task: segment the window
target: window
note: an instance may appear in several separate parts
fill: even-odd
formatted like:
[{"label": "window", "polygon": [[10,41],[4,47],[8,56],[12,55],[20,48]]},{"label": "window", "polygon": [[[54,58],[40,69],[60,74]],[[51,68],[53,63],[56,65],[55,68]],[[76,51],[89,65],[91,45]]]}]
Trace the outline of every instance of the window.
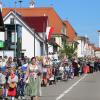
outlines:
[{"label": "window", "polygon": [[[11,38],[11,42],[17,42],[17,36],[14,31],[13,33],[12,31]],[[16,37],[16,41],[15,39]]]},{"label": "window", "polygon": [[61,30],[62,34],[66,35],[66,28],[64,24],[62,27],[62,32]]},{"label": "window", "polygon": [[10,20],[10,24],[14,24],[14,18],[11,18]]}]

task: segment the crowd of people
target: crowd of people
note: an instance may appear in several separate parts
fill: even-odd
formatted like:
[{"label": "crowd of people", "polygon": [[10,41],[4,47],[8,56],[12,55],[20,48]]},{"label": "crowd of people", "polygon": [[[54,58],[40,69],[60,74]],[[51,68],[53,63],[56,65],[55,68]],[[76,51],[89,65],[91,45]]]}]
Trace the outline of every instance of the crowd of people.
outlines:
[{"label": "crowd of people", "polygon": [[27,57],[19,58],[14,58],[5,56],[4,58],[0,57],[0,97],[4,100],[9,97],[12,100],[16,99],[14,98],[21,99],[19,100],[25,99],[25,96],[29,96],[31,99],[32,100],[39,100],[39,98],[42,94],[41,93],[41,86],[46,86],[55,84],[59,81],[57,80],[63,81],[67,81],[73,79],[74,79],[75,76],[79,76],[78,77],[84,73],[92,73],[98,71],[100,71],[100,59],[96,58],[85,58],[79,59],[75,57],[73,59],[69,59],[66,57],[62,58],[64,59],[59,59],[59,61],[51,56],[45,56],[41,58],[37,57],[32,57],[31,59]]}]

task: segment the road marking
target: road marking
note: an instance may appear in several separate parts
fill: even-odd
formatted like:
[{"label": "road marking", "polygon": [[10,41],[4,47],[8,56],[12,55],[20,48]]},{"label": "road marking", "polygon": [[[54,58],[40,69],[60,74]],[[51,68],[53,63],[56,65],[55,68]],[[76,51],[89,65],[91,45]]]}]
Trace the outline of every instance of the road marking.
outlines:
[{"label": "road marking", "polygon": [[63,97],[74,88],[77,84],[87,76],[87,74],[86,74],[76,82],[70,87],[57,97],[56,100],[59,100]]}]

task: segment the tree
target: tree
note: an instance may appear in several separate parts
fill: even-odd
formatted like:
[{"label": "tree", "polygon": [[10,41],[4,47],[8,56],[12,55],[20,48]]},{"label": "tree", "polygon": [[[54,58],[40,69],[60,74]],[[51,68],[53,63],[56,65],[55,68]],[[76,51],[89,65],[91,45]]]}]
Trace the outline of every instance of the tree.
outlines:
[{"label": "tree", "polygon": [[65,43],[63,49],[60,50],[60,55],[64,55],[64,53],[67,57],[68,55],[68,58],[73,58],[71,57],[76,56],[76,51],[75,53],[77,46],[75,43],[69,44],[67,43],[66,45]]}]

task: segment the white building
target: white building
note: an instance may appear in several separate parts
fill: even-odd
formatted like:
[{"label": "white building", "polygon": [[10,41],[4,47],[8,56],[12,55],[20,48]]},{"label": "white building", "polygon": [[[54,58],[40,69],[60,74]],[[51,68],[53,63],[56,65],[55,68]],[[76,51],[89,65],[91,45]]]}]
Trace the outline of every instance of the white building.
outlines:
[{"label": "white building", "polygon": [[93,57],[94,55],[94,51],[93,44],[92,46],[89,42],[89,39],[83,36],[79,36],[81,37],[78,37],[77,41],[79,44],[78,45],[77,52],[77,56],[80,57],[86,57],[84,56],[88,57],[87,56]]},{"label": "white building", "polygon": [[[47,25],[43,26],[43,24],[43,23],[47,24],[47,18],[46,16],[38,17],[27,17],[29,16],[25,17],[21,16],[20,13],[14,12],[16,11],[11,10],[3,19],[4,19],[4,23],[7,30],[5,35],[6,39],[5,40],[7,44],[8,48],[6,49],[13,50],[14,50],[15,54],[20,56],[20,54],[24,54],[22,55],[30,57],[36,56],[40,56],[46,54],[46,52],[47,52],[45,48],[46,48],[45,41],[46,37],[45,39],[46,27]],[[40,26],[38,25],[37,27],[36,24],[37,22],[41,24],[40,25]],[[41,30],[41,29],[42,28],[42,25],[44,29]],[[42,21],[40,22],[37,21]],[[40,27],[41,27],[40,29],[39,27]],[[37,29],[34,29],[35,28]]]},{"label": "white building", "polygon": [[99,58],[100,58],[100,48],[98,47],[99,48],[95,48],[95,56]]}]

